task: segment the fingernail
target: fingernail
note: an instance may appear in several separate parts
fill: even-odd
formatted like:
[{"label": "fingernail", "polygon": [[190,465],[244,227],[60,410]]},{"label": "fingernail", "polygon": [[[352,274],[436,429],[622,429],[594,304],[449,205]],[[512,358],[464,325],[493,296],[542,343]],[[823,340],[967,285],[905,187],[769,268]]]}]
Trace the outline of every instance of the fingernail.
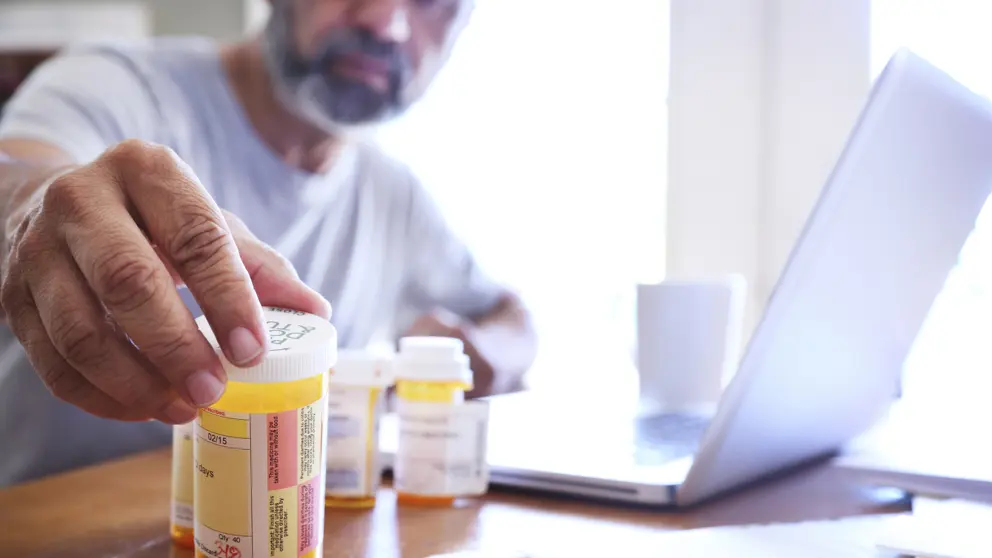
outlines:
[{"label": "fingernail", "polygon": [[319,315],[329,320],[332,316],[332,307],[329,301],[328,302],[325,298],[315,291],[314,292],[322,307],[319,310]]},{"label": "fingernail", "polygon": [[163,411],[165,418],[172,424],[185,424],[191,421],[195,418],[196,412],[193,408],[186,403],[177,399],[168,404]]},{"label": "fingernail", "polygon": [[248,330],[242,327],[238,327],[233,330],[229,337],[229,350],[234,364],[242,364],[250,361],[262,353],[263,348],[255,336]]},{"label": "fingernail", "polygon": [[224,390],[224,386],[218,378],[208,371],[199,371],[189,376],[186,381],[187,388],[193,403],[199,406],[207,406],[217,401],[222,395]]}]

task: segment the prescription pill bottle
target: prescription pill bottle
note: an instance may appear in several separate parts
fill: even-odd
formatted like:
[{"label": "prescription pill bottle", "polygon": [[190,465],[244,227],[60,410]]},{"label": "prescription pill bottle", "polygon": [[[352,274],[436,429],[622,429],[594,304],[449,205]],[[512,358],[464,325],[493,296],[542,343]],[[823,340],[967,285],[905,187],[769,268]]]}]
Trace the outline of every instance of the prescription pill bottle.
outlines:
[{"label": "prescription pill bottle", "polygon": [[194,528],[193,517],[193,437],[194,423],[192,422],[182,425],[173,426],[172,462],[172,488],[170,522],[170,530],[173,541],[183,547],[192,548]]},{"label": "prescription pill bottle", "polygon": [[[289,557],[298,558],[322,556],[324,504],[327,380],[336,357],[336,332],[328,321],[315,315],[277,308],[263,308],[270,346],[266,359],[251,368],[234,367],[217,350],[229,378],[224,394],[214,405],[198,411],[194,434],[194,541],[197,557]],[[203,317],[196,321],[209,342],[217,348],[216,338]]]},{"label": "prescription pill bottle", "polygon": [[382,474],[379,444],[380,421],[385,408],[386,389],[392,384],[390,360],[388,356],[360,350],[340,350],[336,364],[331,370],[328,404],[327,468],[325,502],[328,507],[343,508],[369,508],[374,506]]},{"label": "prescription pill bottle", "polygon": [[404,410],[434,409],[443,411],[444,407],[463,404],[465,391],[472,389],[472,375],[462,342],[456,338],[434,337],[407,337],[400,340],[399,349],[393,364],[396,385],[397,409],[400,415],[400,434],[394,473],[398,502],[402,504],[445,506],[452,505],[458,496],[451,494],[438,494],[435,490],[423,490],[412,479],[413,471],[422,455],[417,455],[416,442],[406,435],[412,431],[404,426]]}]

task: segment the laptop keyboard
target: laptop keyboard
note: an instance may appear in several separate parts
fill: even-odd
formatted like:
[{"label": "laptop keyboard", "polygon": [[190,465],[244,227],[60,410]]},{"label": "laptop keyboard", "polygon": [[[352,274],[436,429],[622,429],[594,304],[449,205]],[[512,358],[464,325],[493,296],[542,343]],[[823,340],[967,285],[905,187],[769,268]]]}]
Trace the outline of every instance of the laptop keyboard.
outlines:
[{"label": "laptop keyboard", "polygon": [[638,419],[636,425],[635,459],[641,465],[659,465],[677,459],[690,456],[696,451],[709,423],[709,418],[697,415],[679,414],[662,414]]}]

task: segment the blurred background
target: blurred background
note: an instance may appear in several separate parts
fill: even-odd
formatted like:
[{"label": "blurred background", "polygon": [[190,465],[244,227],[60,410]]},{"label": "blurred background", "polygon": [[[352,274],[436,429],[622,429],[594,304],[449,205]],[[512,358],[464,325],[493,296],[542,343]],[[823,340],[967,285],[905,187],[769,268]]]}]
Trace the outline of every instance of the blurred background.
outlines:
[{"label": "blurred background", "polygon": [[[534,389],[636,389],[633,355],[635,285],[664,277],[743,272],[749,282],[748,325],[753,326],[809,210],[840,151],[875,76],[897,47],[910,47],[982,94],[992,94],[992,4],[973,0],[547,0],[478,0],[477,11],[452,60],[424,101],[409,114],[379,131],[382,145],[412,166],[439,200],[453,224],[488,267],[520,290],[534,311],[542,340],[541,354],[530,380]],[[265,0],[0,0],[0,104],[40,61],[69,42],[96,39],[136,39],[156,35],[197,34],[227,41],[255,31],[268,16]],[[985,212],[906,364],[904,397],[955,409],[984,407],[992,376],[992,231]]]}]

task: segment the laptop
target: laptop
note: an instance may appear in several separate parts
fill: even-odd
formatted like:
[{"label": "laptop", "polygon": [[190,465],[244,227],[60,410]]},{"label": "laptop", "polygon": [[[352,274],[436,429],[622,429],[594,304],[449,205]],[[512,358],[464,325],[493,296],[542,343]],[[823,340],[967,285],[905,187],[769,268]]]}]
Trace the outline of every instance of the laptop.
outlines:
[{"label": "laptop", "polygon": [[[935,298],[941,290],[992,189],[992,108],[989,103],[917,55],[902,49],[889,62],[875,84],[842,153],[802,231],[740,361],[739,368],[711,416],[664,415],[635,417],[611,412],[594,402],[554,400],[552,394],[525,393],[491,398],[489,457],[492,483],[586,497],[668,507],[692,505],[781,472],[835,455],[847,441],[868,429],[897,397],[903,362]],[[395,416],[384,421],[381,442],[387,464],[395,452],[397,437]]]}]

